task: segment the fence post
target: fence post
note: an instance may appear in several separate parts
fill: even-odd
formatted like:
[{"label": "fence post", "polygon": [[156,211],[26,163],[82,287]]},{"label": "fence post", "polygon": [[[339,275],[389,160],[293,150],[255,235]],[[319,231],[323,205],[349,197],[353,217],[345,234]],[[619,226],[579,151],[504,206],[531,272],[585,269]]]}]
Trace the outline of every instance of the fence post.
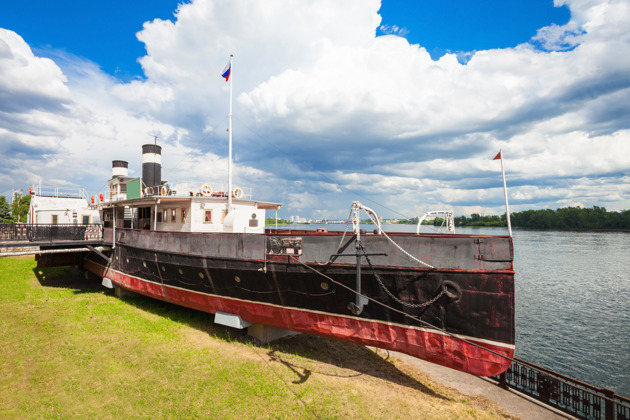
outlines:
[{"label": "fence post", "polygon": [[602,391],[606,398],[605,403],[605,420],[615,420],[615,403],[614,405],[615,392],[613,389],[607,388],[603,388]]},{"label": "fence post", "polygon": [[508,389],[507,378],[507,370],[505,371],[499,375],[499,386],[504,389]]}]

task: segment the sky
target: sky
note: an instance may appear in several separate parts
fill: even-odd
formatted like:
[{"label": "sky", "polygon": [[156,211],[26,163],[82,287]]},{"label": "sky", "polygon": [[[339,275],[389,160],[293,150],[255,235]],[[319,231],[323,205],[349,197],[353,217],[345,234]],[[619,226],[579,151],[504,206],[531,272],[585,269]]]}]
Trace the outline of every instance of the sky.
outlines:
[{"label": "sky", "polygon": [[85,188],[89,195],[105,192],[113,160],[128,160],[131,176],[141,176],[141,146],[157,138],[163,149],[163,176],[176,191],[196,190],[205,183],[220,191],[227,185],[229,84],[219,74],[233,53],[233,111],[234,183],[261,200],[283,203],[279,216],[345,219],[353,201],[358,200],[385,218],[415,217],[429,210],[453,209],[457,215],[504,213],[500,161],[491,159],[502,149],[511,211],[578,206],[600,206],[612,210],[630,209],[630,3],[626,0],[403,1],[399,0],[265,0],[120,1],[98,2],[27,0],[3,4],[0,20],[0,193],[36,184],[69,189]]}]

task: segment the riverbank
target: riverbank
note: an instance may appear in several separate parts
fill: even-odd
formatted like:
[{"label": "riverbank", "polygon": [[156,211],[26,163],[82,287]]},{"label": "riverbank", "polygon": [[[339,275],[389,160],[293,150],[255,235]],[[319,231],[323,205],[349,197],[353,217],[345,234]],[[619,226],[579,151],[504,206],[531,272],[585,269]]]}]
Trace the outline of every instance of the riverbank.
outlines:
[{"label": "riverbank", "polygon": [[468,396],[440,383],[403,360],[381,350],[374,352],[362,346],[304,335],[265,346],[254,346],[243,334],[212,323],[212,315],[190,310],[139,296],[118,298],[101,287],[98,279],[86,280],[78,272],[65,268],[39,270],[32,258],[0,258],[0,368],[5,376],[0,387],[0,414],[1,418],[48,417],[274,418],[510,418],[509,413],[484,396]]}]

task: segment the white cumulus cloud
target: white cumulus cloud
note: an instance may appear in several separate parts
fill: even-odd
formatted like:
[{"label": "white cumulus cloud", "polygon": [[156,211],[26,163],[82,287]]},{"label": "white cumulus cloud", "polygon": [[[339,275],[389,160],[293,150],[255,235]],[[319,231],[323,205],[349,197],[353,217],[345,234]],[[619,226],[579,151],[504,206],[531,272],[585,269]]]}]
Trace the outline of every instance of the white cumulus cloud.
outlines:
[{"label": "white cumulus cloud", "polygon": [[[5,189],[41,178],[98,189],[109,176],[109,159],[126,159],[138,171],[141,144],[152,141],[148,134],[157,133],[164,148],[164,177],[182,188],[208,182],[219,185],[226,180],[228,85],[220,76],[220,71],[233,53],[235,179],[238,185],[253,187],[258,198],[287,202],[287,211],[323,217],[343,217],[352,201],[358,198],[388,217],[413,216],[428,203],[465,212],[502,213],[502,196],[499,164],[491,160],[500,147],[504,152],[514,210],[560,206],[571,202],[628,209],[630,160],[630,54],[630,5],[622,0],[556,0],[556,6],[567,5],[572,13],[569,23],[540,28],[532,41],[507,48],[462,52],[468,59],[463,65],[455,54],[447,54],[434,62],[423,46],[408,43],[401,27],[380,27],[379,0],[292,1],[197,0],[179,5],[173,21],[157,20],[146,22],[137,36],[148,52],[140,60],[146,78],[125,83],[105,74],[95,64],[62,53],[52,60],[36,56],[18,34],[0,28],[0,149],[6,158],[1,165],[0,183]],[[390,35],[376,36],[378,29]]]}]

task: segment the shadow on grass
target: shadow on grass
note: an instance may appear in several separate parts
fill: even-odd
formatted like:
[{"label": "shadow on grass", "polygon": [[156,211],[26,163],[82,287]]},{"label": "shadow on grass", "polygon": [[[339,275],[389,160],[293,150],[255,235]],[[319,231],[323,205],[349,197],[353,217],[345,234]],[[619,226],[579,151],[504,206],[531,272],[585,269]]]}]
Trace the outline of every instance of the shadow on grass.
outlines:
[{"label": "shadow on grass", "polygon": [[[389,352],[381,349],[377,352],[388,354],[385,358],[364,346],[342,341],[303,334],[270,343],[270,350],[267,354],[271,359],[284,365],[296,374],[298,378],[294,383],[304,383],[312,373],[330,376],[351,378],[367,375],[413,389],[436,398],[447,400],[449,399],[436,393],[415,378],[400,370],[390,359]],[[287,355],[295,355],[345,369],[341,371],[328,371],[324,368],[320,370],[313,370],[313,367],[308,368],[293,357],[287,357]]]},{"label": "shadow on grass", "polygon": [[[302,334],[278,340],[266,345],[260,345],[253,339],[247,335],[247,329],[237,329],[214,324],[214,315],[139,295],[120,297],[123,301],[137,308],[205,332],[211,337],[230,342],[240,342],[268,349],[267,355],[271,361],[279,362],[296,375],[295,384],[307,382],[312,373],[330,376],[351,378],[367,375],[411,388],[433,397],[448,401],[448,398],[436,393],[416,379],[402,371],[394,365],[388,355],[385,359],[364,346],[306,334]],[[323,365],[320,370],[306,362],[302,365],[292,355],[344,369],[327,369]]]},{"label": "shadow on grass", "polygon": [[[313,373],[330,376],[351,378],[367,375],[411,388],[433,397],[448,400],[448,398],[436,393],[416,379],[397,368],[389,359],[389,354],[385,359],[364,346],[326,338],[302,334],[283,339],[261,346],[248,336],[246,329],[241,330],[214,324],[214,315],[136,294],[131,293],[120,297],[122,301],[139,309],[207,333],[210,337],[229,342],[239,342],[267,349],[267,355],[271,361],[280,363],[296,375],[295,384],[306,383]],[[114,295],[113,290],[105,289],[101,286],[101,279],[91,275],[86,279],[82,271],[74,267],[33,268],[36,278],[43,287],[72,289],[74,294],[92,293]],[[327,369],[325,365],[319,368],[306,361],[302,364],[299,357],[344,369]]]},{"label": "shadow on grass", "polygon": [[75,294],[90,293],[102,293],[103,289],[101,285],[101,279],[91,275],[86,278],[81,270],[73,266],[61,266],[63,267],[34,268],[33,272],[41,286],[45,287],[71,289]]}]

